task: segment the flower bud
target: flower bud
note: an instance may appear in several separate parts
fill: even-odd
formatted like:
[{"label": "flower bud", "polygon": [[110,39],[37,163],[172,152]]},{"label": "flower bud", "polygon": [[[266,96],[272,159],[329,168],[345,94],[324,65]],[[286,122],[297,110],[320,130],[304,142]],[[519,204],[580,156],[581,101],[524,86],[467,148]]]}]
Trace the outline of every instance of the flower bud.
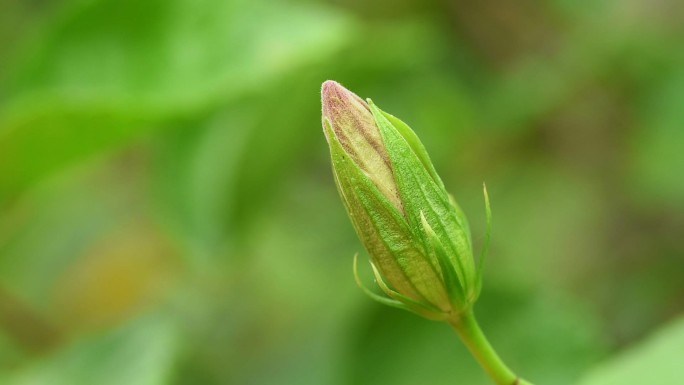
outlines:
[{"label": "flower bud", "polygon": [[323,129],[330,148],[333,172],[337,187],[354,228],[369,254],[378,285],[388,297],[380,296],[364,288],[367,293],[381,302],[412,311],[431,319],[454,318],[470,309],[480,293],[481,263],[475,268],[468,224],[464,214],[446,191],[418,137],[407,125],[395,117],[382,111],[370,101],[366,102],[334,81],[326,81],[322,87],[322,101]]}]

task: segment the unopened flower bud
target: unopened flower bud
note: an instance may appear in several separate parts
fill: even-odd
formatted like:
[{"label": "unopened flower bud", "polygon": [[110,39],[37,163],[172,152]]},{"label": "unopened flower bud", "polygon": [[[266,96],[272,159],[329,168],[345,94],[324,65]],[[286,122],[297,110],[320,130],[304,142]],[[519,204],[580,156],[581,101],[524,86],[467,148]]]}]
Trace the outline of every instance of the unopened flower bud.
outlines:
[{"label": "unopened flower bud", "polygon": [[366,102],[334,81],[326,81],[322,87],[323,129],[329,145],[335,181],[354,228],[369,254],[378,285],[389,297],[383,297],[364,289],[376,299],[384,303],[409,310],[432,319],[454,318],[470,309],[480,293],[481,264],[476,269],[473,257],[468,223],[463,213],[446,191],[418,137],[407,125],[395,117],[382,111],[370,101]]}]

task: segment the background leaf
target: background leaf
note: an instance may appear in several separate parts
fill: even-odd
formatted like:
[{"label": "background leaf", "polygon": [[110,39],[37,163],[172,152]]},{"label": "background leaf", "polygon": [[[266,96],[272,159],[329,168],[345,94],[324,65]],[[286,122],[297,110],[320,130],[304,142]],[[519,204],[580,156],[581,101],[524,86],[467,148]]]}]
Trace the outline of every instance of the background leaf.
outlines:
[{"label": "background leaf", "polygon": [[579,384],[583,385],[640,384],[657,382],[664,385],[680,383],[681,375],[681,358],[684,353],[684,320],[679,319],[657,331],[654,335],[621,353],[615,357],[600,365],[589,373]]},{"label": "background leaf", "polygon": [[[55,21],[25,54],[8,86],[9,102],[0,112],[0,199],[15,188],[80,157],[113,147],[160,128],[168,127],[172,121],[220,105],[245,93],[260,89],[270,81],[313,61],[320,60],[341,47],[352,30],[349,20],[323,8],[269,5],[258,2],[233,1],[227,2],[208,0],[201,3],[180,0],[171,2],[159,1],[119,1],[76,2]],[[42,156],[31,156],[35,150]]]}]

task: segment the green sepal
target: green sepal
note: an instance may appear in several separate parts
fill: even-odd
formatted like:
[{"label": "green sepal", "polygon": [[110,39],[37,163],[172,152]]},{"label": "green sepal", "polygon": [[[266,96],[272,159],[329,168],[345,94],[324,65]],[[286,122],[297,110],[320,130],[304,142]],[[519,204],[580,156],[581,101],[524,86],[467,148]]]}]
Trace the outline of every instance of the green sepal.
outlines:
[{"label": "green sepal", "polygon": [[411,311],[409,307],[403,303],[397,300],[382,296],[375,293],[364,285],[358,273],[358,268],[357,264],[358,254],[355,254],[353,260],[353,273],[358,287],[369,297],[379,303],[385,305],[397,308],[404,310]]},{"label": "green sepal", "polygon": [[460,310],[464,308],[467,302],[466,293],[466,289],[463,284],[459,279],[452,265],[447,253],[438,237],[428,223],[421,211],[421,221],[423,229],[427,236],[429,245],[429,252],[433,254],[439,265],[443,283],[449,295],[450,301],[453,306],[453,310]]},{"label": "green sepal", "polygon": [[394,290],[389,287],[373,262],[370,262],[376,281],[379,287],[390,297],[401,302],[407,306],[409,310],[426,318],[437,320],[445,319],[446,315],[446,312],[437,308],[429,303],[422,303],[414,300]]},{"label": "green sepal", "polygon": [[446,319],[446,313],[430,305],[421,303],[413,300],[391,289],[385,282],[377,268],[372,262],[370,263],[376,282],[381,289],[388,297],[385,297],[377,294],[365,286],[362,282],[358,273],[358,254],[354,254],[353,263],[354,276],[358,287],[369,297],[379,303],[403,310],[412,312],[425,318],[433,320],[442,320]]},{"label": "green sepal", "polygon": [[[374,116],[391,162],[401,200],[404,206],[407,221],[411,229],[421,229],[421,222],[419,214],[422,210],[426,219],[446,249],[452,266],[463,266],[457,272],[459,279],[466,287],[474,284],[475,269],[469,239],[466,231],[462,225],[456,210],[452,205],[444,188],[432,176],[430,170],[433,166],[425,167],[423,161],[428,156],[422,151],[416,152],[410,142],[419,142],[415,134],[409,135],[408,141],[397,128],[388,120],[383,112],[368,99],[369,105]],[[423,233],[415,230],[414,234],[421,239],[425,246],[428,241]],[[409,130],[406,125],[402,124],[402,130]],[[428,157],[426,161],[430,163]]]},{"label": "green sepal", "polygon": [[470,248],[472,248],[472,241],[470,225],[464,212],[453,196],[450,194],[448,194],[450,204],[451,204],[455,211],[457,215],[456,216],[459,223],[464,230],[466,232]]},{"label": "green sepal", "polygon": [[[415,294],[419,294],[397,262],[387,256],[390,252],[384,247],[384,243],[377,232],[373,232],[376,226],[372,225],[368,214],[354,195],[354,184],[365,181],[363,173],[346,153],[334,134],[327,118],[324,122],[324,130],[328,139],[333,169],[333,175],[343,202],[352,222],[354,228],[362,242],[370,254],[381,260],[385,268],[383,273],[391,275],[394,283],[401,290],[406,290]],[[356,183],[350,183],[350,174],[354,174],[353,178]],[[378,193],[378,199],[387,200],[382,195]]]},{"label": "green sepal", "polygon": [[482,279],[484,266],[484,262],[488,252],[491,236],[492,219],[492,215],[490,203],[488,194],[486,184],[483,183],[483,193],[485,202],[486,220],[486,232],[478,262],[478,265],[476,273],[476,298],[480,294],[482,287]]},{"label": "green sepal", "polygon": [[439,275],[416,242],[407,222],[402,215],[377,188],[366,175],[346,154],[328,126],[326,126],[333,164],[333,170],[339,190],[356,231],[368,251],[386,278],[398,292],[418,303],[424,304],[425,307],[435,306],[448,307],[448,296],[439,286]]},{"label": "green sepal", "polygon": [[[381,114],[396,128],[400,135],[404,138],[425,168],[430,174],[435,182],[443,189],[445,188],[443,183],[436,171],[423,144],[413,130],[404,122],[398,118],[378,108]],[[372,100],[367,99],[369,104],[373,105]]]}]

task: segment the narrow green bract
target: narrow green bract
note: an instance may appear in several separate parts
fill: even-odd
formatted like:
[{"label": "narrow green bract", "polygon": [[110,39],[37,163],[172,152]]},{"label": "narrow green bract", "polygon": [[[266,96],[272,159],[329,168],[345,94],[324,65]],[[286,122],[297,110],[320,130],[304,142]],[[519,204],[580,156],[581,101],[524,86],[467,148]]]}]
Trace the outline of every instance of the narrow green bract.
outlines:
[{"label": "narrow green bract", "polygon": [[453,319],[469,310],[479,295],[481,269],[475,266],[467,218],[446,191],[418,137],[405,123],[380,109],[369,100],[365,102],[357,96],[334,81],[326,81],[322,86],[323,128],[329,145],[335,181],[354,228],[369,254],[378,285],[387,297],[378,295],[362,286],[367,293],[380,302],[415,312],[429,319]]}]

